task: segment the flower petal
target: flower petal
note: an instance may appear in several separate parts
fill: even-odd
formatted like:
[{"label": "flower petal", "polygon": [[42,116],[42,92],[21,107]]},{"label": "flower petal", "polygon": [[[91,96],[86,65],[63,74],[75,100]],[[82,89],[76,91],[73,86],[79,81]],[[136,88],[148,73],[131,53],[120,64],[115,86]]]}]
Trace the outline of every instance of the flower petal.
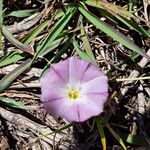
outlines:
[{"label": "flower petal", "polygon": [[52,66],[50,69],[52,69],[56,72],[54,73],[57,73],[60,78],[65,82],[63,83],[68,83],[69,77],[68,71],[69,67],[69,60],[67,59],[65,60],[60,62],[53,65]]},{"label": "flower petal", "polygon": [[67,119],[68,121],[81,122],[82,122],[92,117],[92,116],[96,116],[100,114],[103,110],[103,107],[94,106],[96,105],[93,103],[79,103],[81,102],[70,105],[70,107],[67,107],[64,112],[63,111],[62,117]]},{"label": "flower petal", "polygon": [[61,78],[62,74],[60,74],[60,73],[57,69],[59,68],[55,68],[51,67],[48,71],[48,72],[43,75],[40,81],[41,85],[42,101],[46,101],[54,98],[63,97],[64,95],[64,90],[66,87],[67,86],[66,83],[67,77],[66,79],[62,77]]},{"label": "flower petal", "polygon": [[56,117],[62,117],[63,115],[62,116],[63,113],[66,109],[67,108],[72,104],[68,102],[70,101],[64,98],[57,98],[59,99],[54,99],[50,101],[47,101],[43,103],[44,108],[52,115]]},{"label": "flower petal", "polygon": [[68,83],[72,84],[76,83],[76,84],[81,82],[83,83],[88,81],[99,76],[104,76],[104,74],[93,64],[85,60],[80,60],[76,58],[72,57],[68,59],[69,61],[69,80],[70,82]]},{"label": "flower petal", "polygon": [[84,94],[91,93],[107,93],[108,91],[108,81],[107,77],[103,75],[104,76],[99,76],[93,79],[89,80],[89,81],[84,83],[83,85],[82,83],[82,88],[81,92]]},{"label": "flower petal", "polygon": [[96,106],[99,107],[101,109],[103,109],[104,104],[107,100],[108,94],[107,92],[105,93],[91,93],[86,95],[87,98],[86,99],[88,104],[93,103],[93,106],[94,104],[96,108]]}]

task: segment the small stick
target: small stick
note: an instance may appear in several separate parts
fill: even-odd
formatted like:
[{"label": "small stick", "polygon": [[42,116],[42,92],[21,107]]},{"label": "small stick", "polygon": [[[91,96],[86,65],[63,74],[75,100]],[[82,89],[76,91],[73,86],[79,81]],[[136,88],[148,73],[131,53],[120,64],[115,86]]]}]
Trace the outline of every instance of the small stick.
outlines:
[{"label": "small stick", "polygon": [[135,80],[149,80],[150,78],[150,76],[146,76],[148,77],[142,77],[128,78],[124,78],[120,79],[118,78],[115,80],[118,82],[126,81]]}]

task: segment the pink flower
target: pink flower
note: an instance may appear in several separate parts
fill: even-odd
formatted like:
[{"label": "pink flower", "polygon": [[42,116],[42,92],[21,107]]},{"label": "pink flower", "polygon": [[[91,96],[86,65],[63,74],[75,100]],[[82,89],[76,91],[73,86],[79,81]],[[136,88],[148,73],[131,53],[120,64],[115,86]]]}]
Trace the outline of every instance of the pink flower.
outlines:
[{"label": "pink flower", "polygon": [[92,116],[96,116],[103,112],[104,103],[106,102],[108,94],[108,85],[107,81],[108,81],[107,77],[95,66],[91,63],[87,61],[78,59],[73,57],[66,59],[66,60],[53,65],[48,71],[41,79],[41,90],[42,94],[41,99],[43,103],[44,108],[52,115],[56,117],[62,117],[69,121],[82,122],[92,117]]}]

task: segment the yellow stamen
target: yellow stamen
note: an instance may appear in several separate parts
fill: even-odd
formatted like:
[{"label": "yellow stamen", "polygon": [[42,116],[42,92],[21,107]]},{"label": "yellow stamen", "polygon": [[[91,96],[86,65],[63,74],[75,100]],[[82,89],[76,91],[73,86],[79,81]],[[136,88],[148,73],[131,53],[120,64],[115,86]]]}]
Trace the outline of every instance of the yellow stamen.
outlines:
[{"label": "yellow stamen", "polygon": [[68,96],[70,100],[77,100],[75,99],[79,98],[79,91],[78,90],[70,89],[68,93]]}]

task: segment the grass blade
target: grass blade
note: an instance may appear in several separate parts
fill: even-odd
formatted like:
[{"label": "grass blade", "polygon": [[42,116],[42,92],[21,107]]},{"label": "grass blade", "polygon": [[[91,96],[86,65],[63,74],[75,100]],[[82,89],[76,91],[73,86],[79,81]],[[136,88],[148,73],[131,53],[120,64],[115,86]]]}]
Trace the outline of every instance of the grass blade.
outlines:
[{"label": "grass blade", "polygon": [[5,66],[9,65],[13,63],[15,63],[24,58],[25,58],[25,54],[21,52],[13,51],[12,51],[3,57],[2,58],[0,61],[0,68],[4,67]]},{"label": "grass blade", "polygon": [[95,61],[85,52],[81,49],[75,40],[74,38],[72,41],[73,45],[76,50],[76,51],[79,55],[81,59],[89,61],[95,64],[96,66],[96,61]]},{"label": "grass blade", "polygon": [[34,55],[34,52],[31,46],[27,45],[24,44],[15,39],[13,35],[12,36],[11,31],[10,33],[4,25],[2,28],[2,31],[5,37],[14,45],[21,50],[28,53],[32,55]]},{"label": "grass blade", "polygon": [[103,148],[103,150],[106,150],[106,139],[105,134],[103,129],[102,120],[101,122],[100,118],[96,118],[96,121],[97,125],[100,135]]},{"label": "grass blade", "polygon": [[27,106],[25,106],[22,102],[18,102],[13,99],[4,97],[0,97],[0,100],[6,104],[7,105],[11,107],[17,108],[20,109],[28,109]]},{"label": "grass blade", "polygon": [[91,6],[107,10],[110,14],[112,12],[114,14],[120,14],[118,15],[123,16],[127,18],[129,17],[130,18],[135,18],[135,16],[130,12],[124,9],[123,7],[119,6],[116,5],[111,3],[98,0],[91,0],[93,1],[89,0],[86,0],[85,3]]},{"label": "grass blade", "polygon": [[44,40],[40,46],[38,46],[36,55],[35,56],[33,60],[36,60],[37,57],[40,56],[41,52],[42,54],[44,50],[45,52],[45,48],[49,46],[56,38],[62,31],[73,15],[75,11],[75,8],[74,7],[70,7],[67,11],[66,13],[58,22],[54,27],[51,32],[50,32],[45,40]]},{"label": "grass blade", "polygon": [[23,72],[30,67],[31,63],[31,59],[28,59],[28,60],[24,62],[18,67],[14,69],[14,70],[3,77],[1,81],[0,79],[0,92],[1,92],[7,88],[13,81],[14,80]]},{"label": "grass blade", "polygon": [[145,30],[144,28],[137,24],[137,23],[127,19],[127,18],[117,15],[116,14],[116,18],[126,25],[127,27],[128,25],[129,29],[132,29],[141,34],[145,37],[146,37],[150,38],[150,32]]},{"label": "grass blade", "polygon": [[107,10],[102,9],[98,9],[102,15],[103,16],[107,17],[108,19],[116,24],[118,24],[120,21],[124,24],[131,30],[131,29],[136,31],[137,32],[141,34],[145,37],[149,37],[150,39],[150,32],[145,30],[142,26],[138,25],[137,23],[133,21],[128,19],[128,18],[121,16],[117,14],[111,14],[106,11]]},{"label": "grass blade", "polygon": [[84,49],[90,57],[91,59],[95,60],[95,58],[92,51],[89,40],[88,41],[88,37],[85,30],[83,26],[83,22],[81,21],[80,29],[81,31],[81,38],[83,42],[84,46],[83,44]]},{"label": "grass blade", "polygon": [[106,125],[106,126],[112,134],[116,139],[122,146],[124,149],[124,150],[128,150],[127,149],[124,143],[117,133],[111,128],[109,124]]},{"label": "grass blade", "polygon": [[81,13],[96,27],[105,33],[116,41],[122,44],[126,47],[138,53],[144,57],[146,57],[149,61],[150,59],[150,57],[148,55],[141,51],[141,49],[137,46],[124,35],[120,33],[116,30],[106,23],[102,21],[95,16],[84,8],[82,5],[79,5],[79,8],[78,8]]},{"label": "grass blade", "polygon": [[21,10],[13,11],[7,15],[5,16],[11,16],[20,18],[24,17],[28,17],[28,16],[32,15],[38,11],[38,9],[29,9],[27,10]]},{"label": "grass blade", "polygon": [[45,55],[59,46],[64,43],[68,40],[68,36],[64,37],[61,37],[55,40],[47,47],[46,47],[44,51],[41,51],[40,56],[44,56]]},{"label": "grass blade", "polygon": [[46,27],[49,23],[49,21],[47,20],[43,22],[38,26],[34,29],[33,30],[33,31],[24,38],[22,42],[26,44],[30,43],[44,30],[45,27],[46,29]]}]

